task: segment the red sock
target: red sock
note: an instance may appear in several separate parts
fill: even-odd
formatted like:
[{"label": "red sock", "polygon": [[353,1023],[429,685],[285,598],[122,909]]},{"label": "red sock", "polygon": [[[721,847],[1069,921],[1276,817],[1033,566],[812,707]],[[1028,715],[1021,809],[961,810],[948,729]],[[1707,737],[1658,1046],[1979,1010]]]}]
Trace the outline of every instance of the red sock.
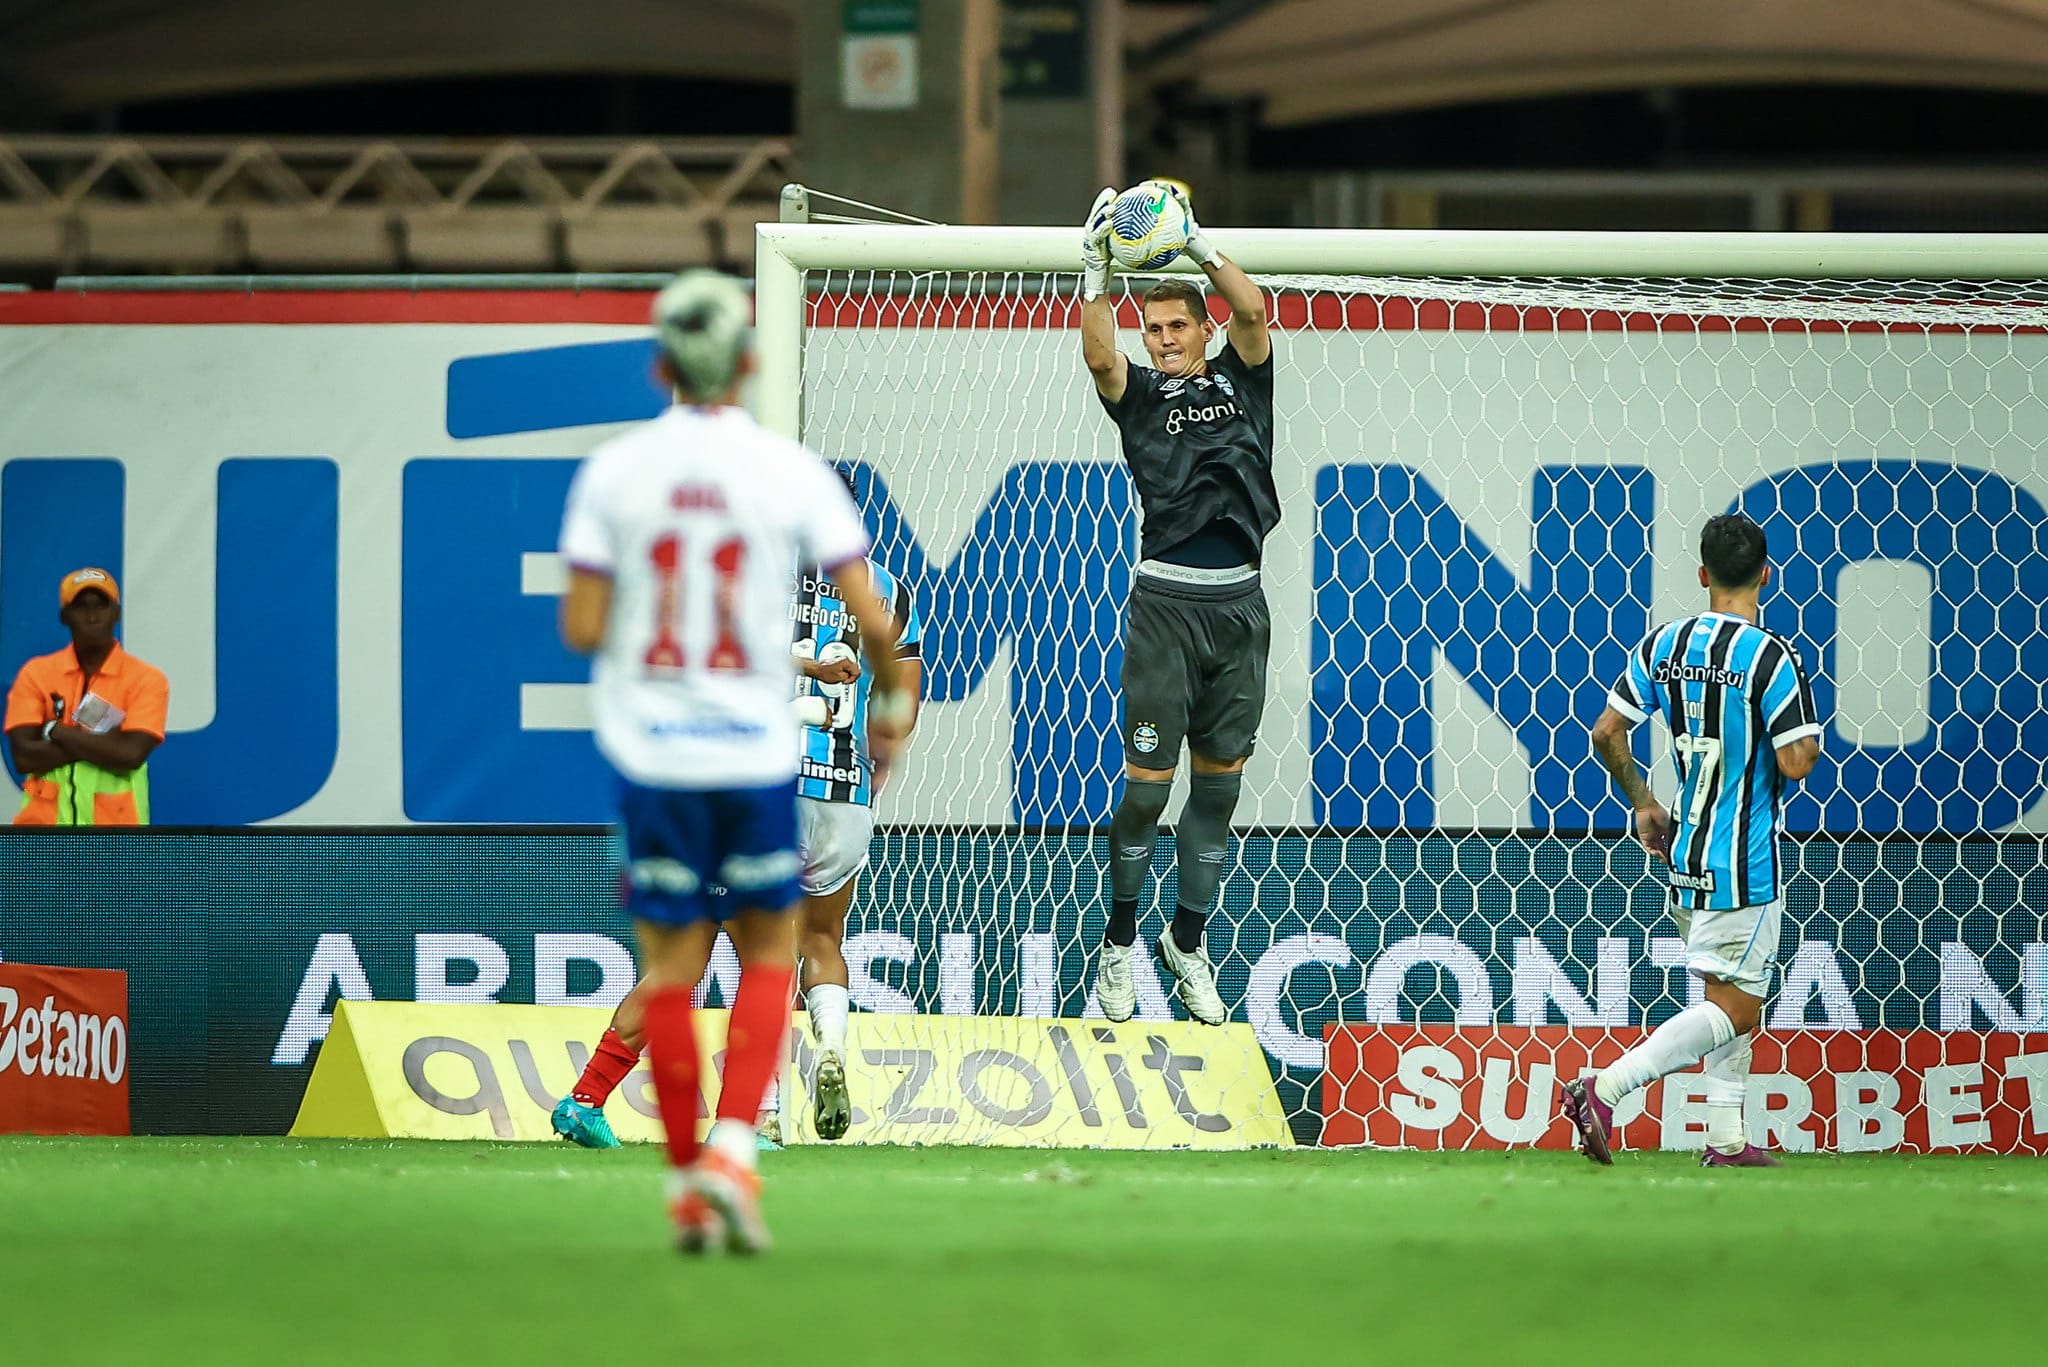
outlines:
[{"label": "red sock", "polygon": [[794,967],[770,968],[756,965],[743,968],[740,985],[731,1008],[724,1069],[717,1111],[718,1118],[740,1121],[750,1127],[756,1124],[766,1089],[780,1067],[790,1019]]},{"label": "red sock", "polygon": [[585,1105],[602,1108],[613,1092],[639,1061],[639,1054],[627,1048],[615,1028],[607,1028],[571,1093],[572,1099]]},{"label": "red sock", "polygon": [[700,1060],[693,1026],[691,992],[688,987],[664,987],[651,994],[647,1005],[645,1031],[657,1105],[665,1128],[671,1165],[682,1168],[695,1160],[698,1150],[697,1122],[702,1110],[699,1088]]}]

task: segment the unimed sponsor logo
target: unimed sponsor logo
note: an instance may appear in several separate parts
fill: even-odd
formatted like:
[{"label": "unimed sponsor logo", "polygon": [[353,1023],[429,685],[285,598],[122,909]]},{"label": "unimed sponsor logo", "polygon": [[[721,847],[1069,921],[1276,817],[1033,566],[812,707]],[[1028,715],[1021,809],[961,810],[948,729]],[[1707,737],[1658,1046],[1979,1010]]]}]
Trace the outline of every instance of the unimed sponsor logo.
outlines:
[{"label": "unimed sponsor logo", "polygon": [[25,1010],[16,988],[0,984],[0,1073],[12,1067],[25,1076],[69,1078],[116,1085],[126,1076],[127,1032],[122,1018],[72,1010],[53,993],[45,995],[39,1007],[31,1003]]}]

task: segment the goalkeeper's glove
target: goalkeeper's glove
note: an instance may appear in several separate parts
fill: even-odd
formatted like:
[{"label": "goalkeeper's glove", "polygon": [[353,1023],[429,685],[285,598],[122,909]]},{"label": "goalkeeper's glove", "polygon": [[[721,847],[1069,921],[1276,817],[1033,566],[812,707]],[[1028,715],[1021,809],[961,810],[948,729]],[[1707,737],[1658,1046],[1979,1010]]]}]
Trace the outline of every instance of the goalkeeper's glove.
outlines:
[{"label": "goalkeeper's glove", "polygon": [[1214,267],[1223,264],[1224,256],[1204,235],[1195,217],[1187,190],[1178,182],[1159,178],[1149,183],[1157,186],[1173,197],[1183,210],[1188,230],[1184,254],[1204,267]]},{"label": "goalkeeper's glove", "polygon": [[1083,300],[1091,300],[1108,293],[1112,264],[1108,249],[1108,239],[1111,228],[1111,211],[1117,197],[1117,191],[1106,186],[1098,195],[1084,225],[1082,238]]}]

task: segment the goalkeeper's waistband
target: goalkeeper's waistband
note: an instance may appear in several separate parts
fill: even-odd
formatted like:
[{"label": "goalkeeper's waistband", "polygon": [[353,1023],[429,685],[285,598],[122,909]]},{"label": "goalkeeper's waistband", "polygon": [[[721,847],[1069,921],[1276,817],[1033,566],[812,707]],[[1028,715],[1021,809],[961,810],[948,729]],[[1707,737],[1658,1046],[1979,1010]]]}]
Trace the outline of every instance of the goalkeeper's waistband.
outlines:
[{"label": "goalkeeper's waistband", "polygon": [[1232,585],[1256,579],[1259,573],[1258,568],[1250,564],[1215,568],[1184,566],[1147,558],[1138,563],[1137,570],[1141,575],[1177,583],[1208,586]]}]

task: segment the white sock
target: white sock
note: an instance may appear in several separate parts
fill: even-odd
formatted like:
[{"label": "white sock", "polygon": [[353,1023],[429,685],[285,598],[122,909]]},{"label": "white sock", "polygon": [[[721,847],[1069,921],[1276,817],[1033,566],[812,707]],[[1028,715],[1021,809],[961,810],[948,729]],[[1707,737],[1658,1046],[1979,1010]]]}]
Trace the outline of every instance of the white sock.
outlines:
[{"label": "white sock", "polygon": [[780,1105],[780,1078],[772,1079],[766,1090],[760,1112],[762,1118],[779,1117]]},{"label": "white sock", "polygon": [[736,1120],[718,1119],[713,1124],[705,1142],[734,1162],[749,1170],[757,1168],[759,1144],[755,1127]]},{"label": "white sock", "polygon": [[1707,1110],[1706,1144],[1724,1153],[1738,1153],[1749,1142],[1744,1123],[1744,1107],[1751,1064],[1753,1035],[1745,1034],[1707,1054],[1703,1062]]},{"label": "white sock", "polygon": [[1723,1010],[1709,1000],[1684,1009],[1660,1026],[1645,1041],[1599,1074],[1594,1085],[1599,1099],[1610,1107],[1628,1094],[1668,1074],[1684,1068],[1735,1038],[1734,1026]]},{"label": "white sock", "polygon": [[819,984],[809,989],[804,996],[813,1034],[818,1050],[844,1052],[846,1046],[850,1001],[848,987],[834,984]]}]

